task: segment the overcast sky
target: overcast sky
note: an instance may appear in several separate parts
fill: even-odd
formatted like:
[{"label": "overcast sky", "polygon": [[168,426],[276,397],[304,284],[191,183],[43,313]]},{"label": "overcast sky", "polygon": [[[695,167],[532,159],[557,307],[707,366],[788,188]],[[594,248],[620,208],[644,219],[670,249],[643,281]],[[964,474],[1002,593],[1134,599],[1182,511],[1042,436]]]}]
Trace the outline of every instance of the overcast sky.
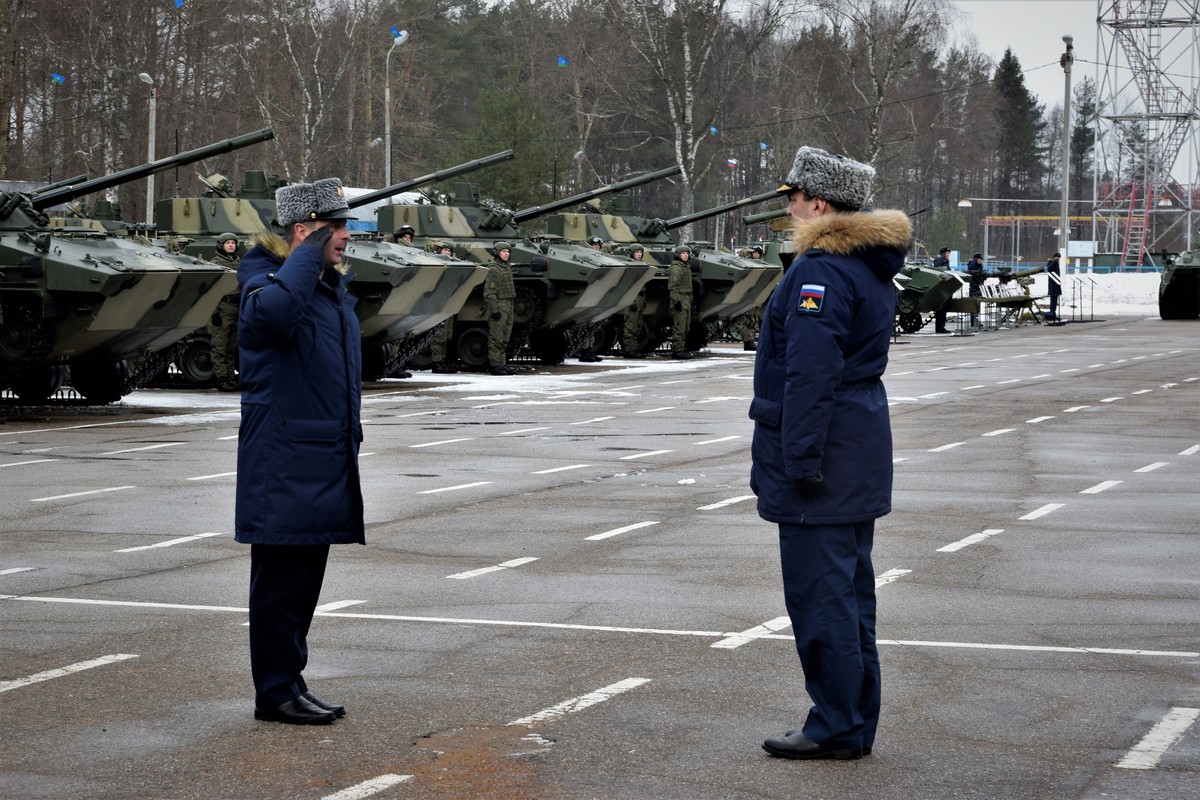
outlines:
[{"label": "overcast sky", "polygon": [[1058,63],[1064,47],[1061,37],[1065,34],[1074,36],[1075,62],[1072,72],[1073,86],[1084,76],[1095,76],[1097,29],[1096,18],[1098,5],[1096,0],[953,0],[963,15],[953,28],[963,34],[973,34],[979,49],[998,63],[1006,48],[1011,48],[1025,72],[1025,83],[1047,110],[1063,102],[1064,74]]}]

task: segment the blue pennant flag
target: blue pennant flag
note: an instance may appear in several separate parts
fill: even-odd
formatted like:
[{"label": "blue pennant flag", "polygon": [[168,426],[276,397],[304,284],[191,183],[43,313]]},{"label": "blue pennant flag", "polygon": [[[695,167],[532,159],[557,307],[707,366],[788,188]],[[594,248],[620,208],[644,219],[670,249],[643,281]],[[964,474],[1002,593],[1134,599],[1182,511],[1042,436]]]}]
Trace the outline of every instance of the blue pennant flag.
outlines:
[{"label": "blue pennant flag", "polygon": [[52,72],[52,81],[57,84],[65,84],[65,77],[57,72]]},{"label": "blue pennant flag", "polygon": [[566,56],[557,56],[557,67],[565,67],[569,66],[569,58]]}]

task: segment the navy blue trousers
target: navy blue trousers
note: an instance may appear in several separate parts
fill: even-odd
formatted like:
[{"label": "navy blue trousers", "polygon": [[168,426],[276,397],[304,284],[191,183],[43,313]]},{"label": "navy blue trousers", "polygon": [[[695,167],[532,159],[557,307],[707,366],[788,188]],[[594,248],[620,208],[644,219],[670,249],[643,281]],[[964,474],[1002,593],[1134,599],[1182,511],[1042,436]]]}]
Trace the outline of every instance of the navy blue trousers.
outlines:
[{"label": "navy blue trousers", "polygon": [[251,572],[249,602],[249,633],[251,666],[256,695],[256,705],[261,708],[274,707],[290,701],[308,690],[301,674],[307,663],[308,653],[306,638],[319,598],[330,545],[274,545],[254,544],[251,548]]},{"label": "navy blue trousers", "polygon": [[880,666],[875,636],[876,620],[875,578],[871,561],[874,520],[847,525],[779,525],[781,558],[786,605],[792,624],[807,691],[814,704],[803,726],[804,735],[814,743],[865,748],[873,745],[880,709]]}]

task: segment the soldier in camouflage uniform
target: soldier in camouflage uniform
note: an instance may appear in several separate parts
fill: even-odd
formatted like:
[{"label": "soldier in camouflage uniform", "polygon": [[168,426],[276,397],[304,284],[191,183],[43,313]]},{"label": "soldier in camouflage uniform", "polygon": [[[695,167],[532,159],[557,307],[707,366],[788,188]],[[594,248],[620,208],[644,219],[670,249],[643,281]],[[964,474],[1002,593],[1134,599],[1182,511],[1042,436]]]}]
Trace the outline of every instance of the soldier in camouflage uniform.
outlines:
[{"label": "soldier in camouflage uniform", "polygon": [[[451,350],[454,333],[454,316],[449,316],[435,335],[430,345],[431,356],[433,363],[431,371],[438,374],[457,374],[457,369],[454,365],[456,360],[455,355]],[[443,243],[433,243],[430,249],[438,255],[451,256],[453,252],[451,247]]]},{"label": "soldier in camouflage uniform", "polygon": [[[637,359],[646,358],[646,353],[639,347],[642,331],[646,301],[644,288],[639,293],[625,315],[622,332],[622,357]],[[635,245],[629,252],[630,258],[640,262],[644,257],[644,248],[640,245]]]},{"label": "soldier in camouflage uniform", "polygon": [[672,322],[671,346],[673,359],[689,359],[694,356],[686,348],[686,337],[691,322],[693,298],[692,289],[692,272],[689,264],[690,250],[686,245],[675,247],[675,257],[668,269],[668,288]]},{"label": "soldier in camouflage uniform", "polygon": [[[236,370],[238,354],[237,334],[240,296],[240,285],[237,291],[224,296],[219,302],[208,330],[211,342],[211,359],[215,380],[219,391],[231,392],[240,390]],[[209,260],[227,269],[236,272],[241,259],[240,245],[236,234],[224,233],[218,239],[216,254]]]},{"label": "soldier in camouflage uniform", "polygon": [[494,250],[496,257],[489,265],[483,292],[488,323],[488,357],[491,375],[512,375],[516,372],[506,365],[506,353],[513,326],[515,287],[509,262],[512,246],[507,242],[496,242]]}]

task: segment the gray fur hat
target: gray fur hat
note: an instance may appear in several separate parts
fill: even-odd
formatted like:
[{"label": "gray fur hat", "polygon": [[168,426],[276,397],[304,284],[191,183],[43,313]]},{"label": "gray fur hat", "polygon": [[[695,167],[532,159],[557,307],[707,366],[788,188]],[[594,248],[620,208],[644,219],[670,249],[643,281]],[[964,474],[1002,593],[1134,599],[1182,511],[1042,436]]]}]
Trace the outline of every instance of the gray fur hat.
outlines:
[{"label": "gray fur hat", "polygon": [[279,225],[285,228],[298,222],[355,218],[350,210],[339,178],[325,178],[309,184],[305,183],[289,184],[276,190],[276,219]]},{"label": "gray fur hat", "polygon": [[822,149],[802,145],[797,151],[793,165],[783,185],[777,189],[781,194],[799,190],[811,197],[824,199],[854,209],[860,209],[867,205],[871,195],[875,170],[870,166],[839,155],[833,155]]}]

